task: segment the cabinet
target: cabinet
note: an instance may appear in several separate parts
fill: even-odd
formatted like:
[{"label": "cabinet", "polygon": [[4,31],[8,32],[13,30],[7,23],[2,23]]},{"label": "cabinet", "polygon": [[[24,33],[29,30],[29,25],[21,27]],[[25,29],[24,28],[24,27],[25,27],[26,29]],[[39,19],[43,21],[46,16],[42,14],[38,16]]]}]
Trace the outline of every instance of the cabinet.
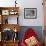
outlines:
[{"label": "cabinet", "polygon": [[19,7],[0,7],[0,35],[1,39],[0,37],[1,42],[0,40],[0,46],[18,46],[19,39],[18,38],[19,25],[18,21],[19,15]]}]

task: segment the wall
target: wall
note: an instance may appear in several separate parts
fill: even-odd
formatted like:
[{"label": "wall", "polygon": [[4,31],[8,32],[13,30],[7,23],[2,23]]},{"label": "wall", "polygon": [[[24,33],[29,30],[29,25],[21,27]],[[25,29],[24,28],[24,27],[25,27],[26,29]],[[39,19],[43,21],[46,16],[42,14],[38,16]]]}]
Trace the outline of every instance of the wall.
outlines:
[{"label": "wall", "polygon": [[[43,7],[42,4],[42,0],[20,0],[22,1],[18,0],[17,1],[18,5],[20,8],[19,16],[20,14],[19,19],[19,24],[22,26],[43,26],[43,9],[42,11]],[[24,8],[37,8],[37,19],[24,19]],[[0,6],[3,6],[1,7],[6,6],[14,6],[15,5],[14,1],[16,0],[8,0],[10,1],[6,0],[0,0]]]},{"label": "wall", "polygon": [[[43,8],[42,4],[42,0],[23,0],[25,1],[22,0],[17,2],[20,2],[22,8],[19,9],[21,9],[20,14],[20,18],[19,18],[20,22],[20,25],[25,26],[43,26],[43,12],[42,8]],[[37,8],[37,19],[24,19],[24,8]],[[21,18],[21,21],[20,19]]]}]

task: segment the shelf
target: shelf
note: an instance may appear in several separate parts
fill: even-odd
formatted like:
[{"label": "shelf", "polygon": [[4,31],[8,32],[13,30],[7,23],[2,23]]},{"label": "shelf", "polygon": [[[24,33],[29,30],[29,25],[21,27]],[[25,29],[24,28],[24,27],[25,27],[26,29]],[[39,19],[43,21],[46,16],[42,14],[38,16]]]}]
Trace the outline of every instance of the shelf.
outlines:
[{"label": "shelf", "polygon": [[19,29],[19,24],[0,24],[1,28],[1,30],[5,29],[6,28],[12,29],[14,31],[16,29],[18,33]]},{"label": "shelf", "polygon": [[[19,17],[19,7],[0,7],[0,22],[1,24],[0,24],[0,32],[1,32],[0,37],[2,38],[0,39],[1,41],[0,42],[1,43],[0,46],[18,46],[19,39],[17,39],[18,38],[18,32],[20,28],[19,24],[18,24],[18,17]],[[6,37],[5,35],[7,35],[6,41],[5,39],[2,39]],[[7,31],[5,32],[5,31]],[[12,38],[10,39],[10,38]],[[14,40],[14,39],[16,39]],[[13,31],[13,32],[12,31]],[[10,33],[9,33],[10,32]],[[11,32],[12,32],[12,33]],[[6,33],[6,34],[5,33]],[[5,35],[4,35],[5,34]],[[9,40],[8,39],[9,39]],[[7,40],[8,40],[8,41]]]},{"label": "shelf", "polygon": [[0,13],[2,16],[4,15],[8,16],[6,15],[18,15],[19,9],[19,7],[0,7]]},{"label": "shelf", "polygon": [[0,7],[0,10],[8,10],[6,9],[10,10],[15,9],[13,10],[18,10],[20,8],[18,7]]},{"label": "shelf", "polygon": [[14,40],[16,41],[9,40],[11,41],[4,41],[2,42],[9,43],[14,43],[12,42],[16,43],[14,42],[19,42],[19,40]]},{"label": "shelf", "polygon": [[9,42],[2,42],[3,46],[18,46],[18,43],[20,42],[16,41],[15,42],[13,41]]},{"label": "shelf", "polygon": [[[0,16],[1,16],[1,22],[2,24],[6,24],[6,23],[9,24],[10,21],[11,21],[11,23],[10,24],[12,24],[12,22],[14,20],[10,19],[10,21],[9,21],[9,16],[11,16],[11,17],[13,16],[16,17],[16,21],[15,20],[13,24],[18,24],[18,16],[19,16],[19,7],[0,7]],[[16,16],[17,16],[17,17]],[[11,21],[12,20],[12,21]]]}]

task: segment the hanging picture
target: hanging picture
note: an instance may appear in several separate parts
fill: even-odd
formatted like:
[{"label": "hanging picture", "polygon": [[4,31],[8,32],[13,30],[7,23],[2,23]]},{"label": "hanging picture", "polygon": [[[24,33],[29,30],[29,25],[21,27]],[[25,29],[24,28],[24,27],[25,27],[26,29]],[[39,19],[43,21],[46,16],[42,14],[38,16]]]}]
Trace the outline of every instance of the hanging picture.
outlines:
[{"label": "hanging picture", "polygon": [[36,19],[37,17],[37,8],[24,8],[24,18],[27,19]]}]

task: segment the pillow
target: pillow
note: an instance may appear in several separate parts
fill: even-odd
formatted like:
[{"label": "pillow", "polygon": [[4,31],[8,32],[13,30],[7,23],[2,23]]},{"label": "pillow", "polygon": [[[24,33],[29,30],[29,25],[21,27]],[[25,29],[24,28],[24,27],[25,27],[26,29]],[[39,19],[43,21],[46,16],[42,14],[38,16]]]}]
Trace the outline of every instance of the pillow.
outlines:
[{"label": "pillow", "polygon": [[32,37],[30,37],[27,39],[25,39],[25,44],[26,42],[27,46],[35,46],[36,45],[38,41],[37,40],[33,35]]}]

